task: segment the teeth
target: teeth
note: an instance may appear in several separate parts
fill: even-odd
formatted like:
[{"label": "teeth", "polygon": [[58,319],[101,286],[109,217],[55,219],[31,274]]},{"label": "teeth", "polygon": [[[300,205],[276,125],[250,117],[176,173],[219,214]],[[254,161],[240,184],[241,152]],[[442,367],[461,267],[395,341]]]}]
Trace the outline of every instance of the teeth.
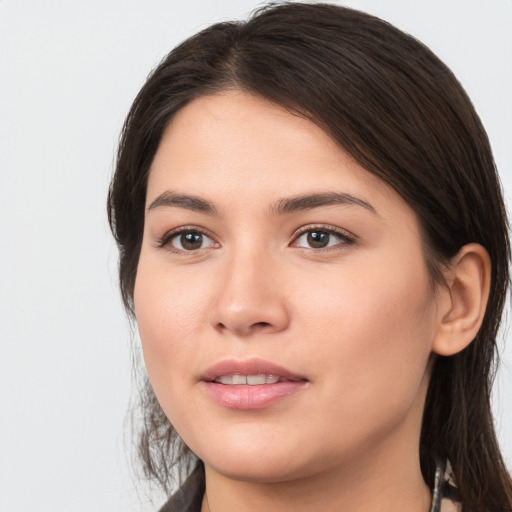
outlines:
[{"label": "teeth", "polygon": [[263,373],[263,375],[251,375],[247,376],[247,384],[252,385],[259,385],[266,384],[266,377]]},{"label": "teeth", "polygon": [[257,385],[272,384],[276,383],[280,381],[280,377],[272,375],[259,374],[257,375],[241,375],[237,374],[235,375],[227,375],[218,377],[214,382],[220,383],[226,385]]},{"label": "teeth", "polygon": [[235,385],[240,385],[247,384],[247,377],[243,375],[233,375],[232,378],[232,384]]},{"label": "teeth", "polygon": [[233,384],[233,376],[222,376],[216,379],[215,378],[215,382],[227,385],[229,385]]}]

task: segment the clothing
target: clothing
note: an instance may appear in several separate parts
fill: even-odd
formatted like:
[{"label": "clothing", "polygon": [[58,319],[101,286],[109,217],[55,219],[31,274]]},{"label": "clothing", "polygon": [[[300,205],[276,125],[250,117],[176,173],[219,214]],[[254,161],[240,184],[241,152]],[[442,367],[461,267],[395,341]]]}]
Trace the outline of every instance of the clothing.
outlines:
[{"label": "clothing", "polygon": [[169,501],[165,503],[159,512],[200,512],[205,488],[205,482],[204,467],[202,463],[198,463],[185,482],[175,494],[173,494]]},{"label": "clothing", "polygon": [[[205,488],[204,468],[202,462],[198,464],[182,486],[158,512],[200,512]],[[439,464],[436,473],[436,487],[433,492],[433,501],[430,512],[457,512],[459,508],[456,502],[458,498],[457,489],[450,484],[451,476],[448,463],[448,470]]]}]

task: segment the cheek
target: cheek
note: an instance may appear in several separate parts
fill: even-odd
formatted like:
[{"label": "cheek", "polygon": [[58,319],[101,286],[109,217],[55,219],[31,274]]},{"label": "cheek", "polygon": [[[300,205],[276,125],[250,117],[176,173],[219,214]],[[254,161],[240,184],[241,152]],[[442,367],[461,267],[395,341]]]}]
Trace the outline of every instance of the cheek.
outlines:
[{"label": "cheek", "polygon": [[[424,377],[430,354],[434,326],[435,298],[431,290],[427,273],[423,265],[399,265],[380,261],[381,265],[364,265],[365,271],[344,272],[340,270],[320,283],[307,293],[303,292],[298,296],[305,297],[301,308],[308,313],[303,327],[309,334],[308,338],[316,341],[314,349],[310,347],[307,354],[313,368],[318,367],[322,369],[317,378],[325,387],[325,393],[331,393],[333,401],[343,396],[344,409],[339,413],[383,414],[382,409],[387,409],[389,413],[406,410],[414,402]],[[335,377],[328,382],[328,376]]]},{"label": "cheek", "polygon": [[160,385],[167,386],[170,379],[178,381],[179,370],[183,368],[196,347],[191,341],[200,337],[201,323],[205,324],[205,298],[204,289],[197,287],[198,283],[184,273],[172,272],[168,269],[159,267],[159,262],[153,262],[142,254],[139,266],[134,294],[135,311],[147,372],[156,391]]}]

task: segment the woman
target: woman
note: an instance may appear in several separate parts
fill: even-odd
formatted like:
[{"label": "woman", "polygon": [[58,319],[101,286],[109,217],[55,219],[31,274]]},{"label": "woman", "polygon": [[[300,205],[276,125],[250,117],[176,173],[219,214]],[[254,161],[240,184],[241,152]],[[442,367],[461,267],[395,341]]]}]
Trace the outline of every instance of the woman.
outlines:
[{"label": "woman", "polygon": [[149,379],[144,398],[145,421],[139,444],[147,473],[169,490],[172,470],[191,475],[162,510],[228,512],[232,510],[480,511],[512,510],[512,485],[496,442],[489,402],[496,338],[508,282],[509,247],[506,218],[498,179],[485,132],[464,91],[449,70],[422,44],[373,16],[331,5],[285,4],[261,9],[248,22],[216,24],[179,45],[154,71],[136,99],[125,124],[109,198],[109,218],[120,249],[120,284],[126,307],[136,317]]}]

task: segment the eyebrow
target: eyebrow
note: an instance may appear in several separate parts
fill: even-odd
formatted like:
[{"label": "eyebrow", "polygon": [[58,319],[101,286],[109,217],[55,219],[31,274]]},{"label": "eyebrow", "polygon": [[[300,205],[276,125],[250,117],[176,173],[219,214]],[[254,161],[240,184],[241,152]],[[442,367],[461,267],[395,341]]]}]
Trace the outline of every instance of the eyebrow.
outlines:
[{"label": "eyebrow", "polygon": [[[362,207],[366,209],[374,214],[378,215],[377,211],[370,203],[359,197],[347,193],[327,192],[301,195],[280,199],[270,207],[271,213],[279,215],[287,214],[299,211],[304,211],[324,206],[339,205],[354,205]],[[183,194],[178,194],[171,191],[166,191],[155,198],[146,210],[149,211],[162,207],[177,207],[186,209],[211,215],[217,215],[218,211],[213,203],[200,197]]]},{"label": "eyebrow", "polygon": [[318,193],[303,195],[287,198],[280,199],[271,209],[273,213],[280,214],[285,214],[300,211],[310,210],[318,207],[334,205],[355,205],[360,206],[368,210],[374,214],[378,215],[377,211],[370,203],[359,197],[346,193],[327,192],[323,193]]},{"label": "eyebrow", "polygon": [[199,197],[182,194],[177,194],[170,191],[166,191],[153,200],[147,209],[148,212],[160,207],[179,207],[194,211],[205,213],[212,215],[217,215],[217,210],[213,203]]}]

